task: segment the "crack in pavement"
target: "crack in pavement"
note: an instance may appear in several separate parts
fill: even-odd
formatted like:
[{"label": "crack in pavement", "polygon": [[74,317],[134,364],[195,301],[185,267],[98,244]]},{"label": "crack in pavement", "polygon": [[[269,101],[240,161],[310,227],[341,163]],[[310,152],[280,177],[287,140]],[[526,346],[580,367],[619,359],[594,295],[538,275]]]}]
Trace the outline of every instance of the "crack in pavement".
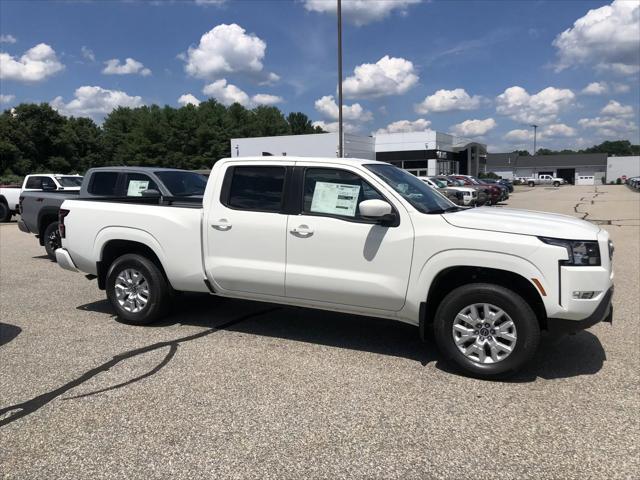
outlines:
[{"label": "crack in pavement", "polygon": [[[78,377],[55,389],[32,398],[26,401],[0,409],[0,428],[35,412],[70,390],[81,385],[100,374],[109,370],[113,367],[124,361],[149,352],[169,347],[169,351],[158,365],[144,374],[119,384],[88,393],[63,399],[68,400],[76,398],[82,398],[99,393],[124,387],[153,375],[159,371],[171,361],[177,351],[180,344],[204,337],[223,329],[249,319],[266,314],[281,308],[273,307],[236,318],[222,324],[200,332],[172,340],[164,341],[138,348],[113,356],[111,360],[89,370]],[[8,414],[10,415],[3,419]]]}]

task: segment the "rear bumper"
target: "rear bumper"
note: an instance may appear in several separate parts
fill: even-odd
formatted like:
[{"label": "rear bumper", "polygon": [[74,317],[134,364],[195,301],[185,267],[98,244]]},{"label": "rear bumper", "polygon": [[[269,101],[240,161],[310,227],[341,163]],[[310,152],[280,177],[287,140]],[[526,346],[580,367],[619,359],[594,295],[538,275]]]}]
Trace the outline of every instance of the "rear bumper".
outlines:
[{"label": "rear bumper", "polygon": [[78,268],[76,267],[69,253],[66,249],[62,248],[55,249],[56,260],[59,266],[64,269],[74,272],[79,272]]},{"label": "rear bumper", "polygon": [[22,219],[18,221],[18,227],[20,231],[27,233],[31,233],[28,228],[25,222]]},{"label": "rear bumper", "polygon": [[614,288],[612,286],[605,294],[593,313],[587,318],[580,320],[572,320],[556,318],[549,318],[547,323],[549,331],[553,333],[574,333],[588,328],[600,322],[605,322],[612,323],[613,319],[613,311],[612,300]]}]

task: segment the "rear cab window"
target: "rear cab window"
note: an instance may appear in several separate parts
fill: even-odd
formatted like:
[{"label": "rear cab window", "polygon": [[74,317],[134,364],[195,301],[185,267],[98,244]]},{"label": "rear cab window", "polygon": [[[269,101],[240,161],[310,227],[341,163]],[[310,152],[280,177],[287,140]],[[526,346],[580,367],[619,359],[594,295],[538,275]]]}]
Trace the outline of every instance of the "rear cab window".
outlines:
[{"label": "rear cab window", "polygon": [[25,187],[27,189],[41,189],[42,187],[42,179],[45,177],[39,176],[32,176],[27,179],[27,181]]},{"label": "rear cab window", "polygon": [[237,166],[227,169],[221,194],[221,203],[230,209],[278,213],[282,212],[283,206],[285,175],[286,170],[284,166]]},{"label": "rear cab window", "polygon": [[97,196],[109,196],[113,197],[117,196],[117,189],[119,173],[117,172],[93,172],[88,189],[89,194]]}]

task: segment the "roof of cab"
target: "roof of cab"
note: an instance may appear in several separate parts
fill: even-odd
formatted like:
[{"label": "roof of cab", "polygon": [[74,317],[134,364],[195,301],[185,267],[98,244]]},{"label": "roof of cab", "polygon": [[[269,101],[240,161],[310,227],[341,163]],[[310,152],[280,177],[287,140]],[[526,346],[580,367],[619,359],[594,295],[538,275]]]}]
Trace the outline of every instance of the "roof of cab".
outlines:
[{"label": "roof of cab", "polygon": [[315,162],[322,163],[363,164],[387,164],[387,163],[374,160],[348,157],[312,157],[290,156],[240,156],[236,157],[228,157],[219,160],[232,161],[263,161],[271,162],[276,161],[299,162],[303,162],[310,163]]},{"label": "roof of cab", "polygon": [[89,170],[96,171],[146,171],[150,172],[167,171],[189,171],[175,168],[159,167],[141,166],[104,166],[102,167],[94,167]]}]

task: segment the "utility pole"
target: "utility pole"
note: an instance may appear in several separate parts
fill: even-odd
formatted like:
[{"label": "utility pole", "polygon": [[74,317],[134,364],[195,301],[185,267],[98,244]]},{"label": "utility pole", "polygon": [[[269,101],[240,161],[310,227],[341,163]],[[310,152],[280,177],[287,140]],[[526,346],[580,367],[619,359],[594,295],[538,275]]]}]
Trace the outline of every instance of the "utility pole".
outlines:
[{"label": "utility pole", "polygon": [[537,135],[537,131],[538,125],[532,124],[531,127],[533,127],[534,131],[534,142],[533,151],[533,155],[536,155],[536,147]]},{"label": "utility pole", "polygon": [[337,0],[337,22],[338,44],[338,105],[339,113],[338,111],[339,134],[338,157],[343,158],[343,110],[342,73],[342,29],[341,6],[341,0]]}]

